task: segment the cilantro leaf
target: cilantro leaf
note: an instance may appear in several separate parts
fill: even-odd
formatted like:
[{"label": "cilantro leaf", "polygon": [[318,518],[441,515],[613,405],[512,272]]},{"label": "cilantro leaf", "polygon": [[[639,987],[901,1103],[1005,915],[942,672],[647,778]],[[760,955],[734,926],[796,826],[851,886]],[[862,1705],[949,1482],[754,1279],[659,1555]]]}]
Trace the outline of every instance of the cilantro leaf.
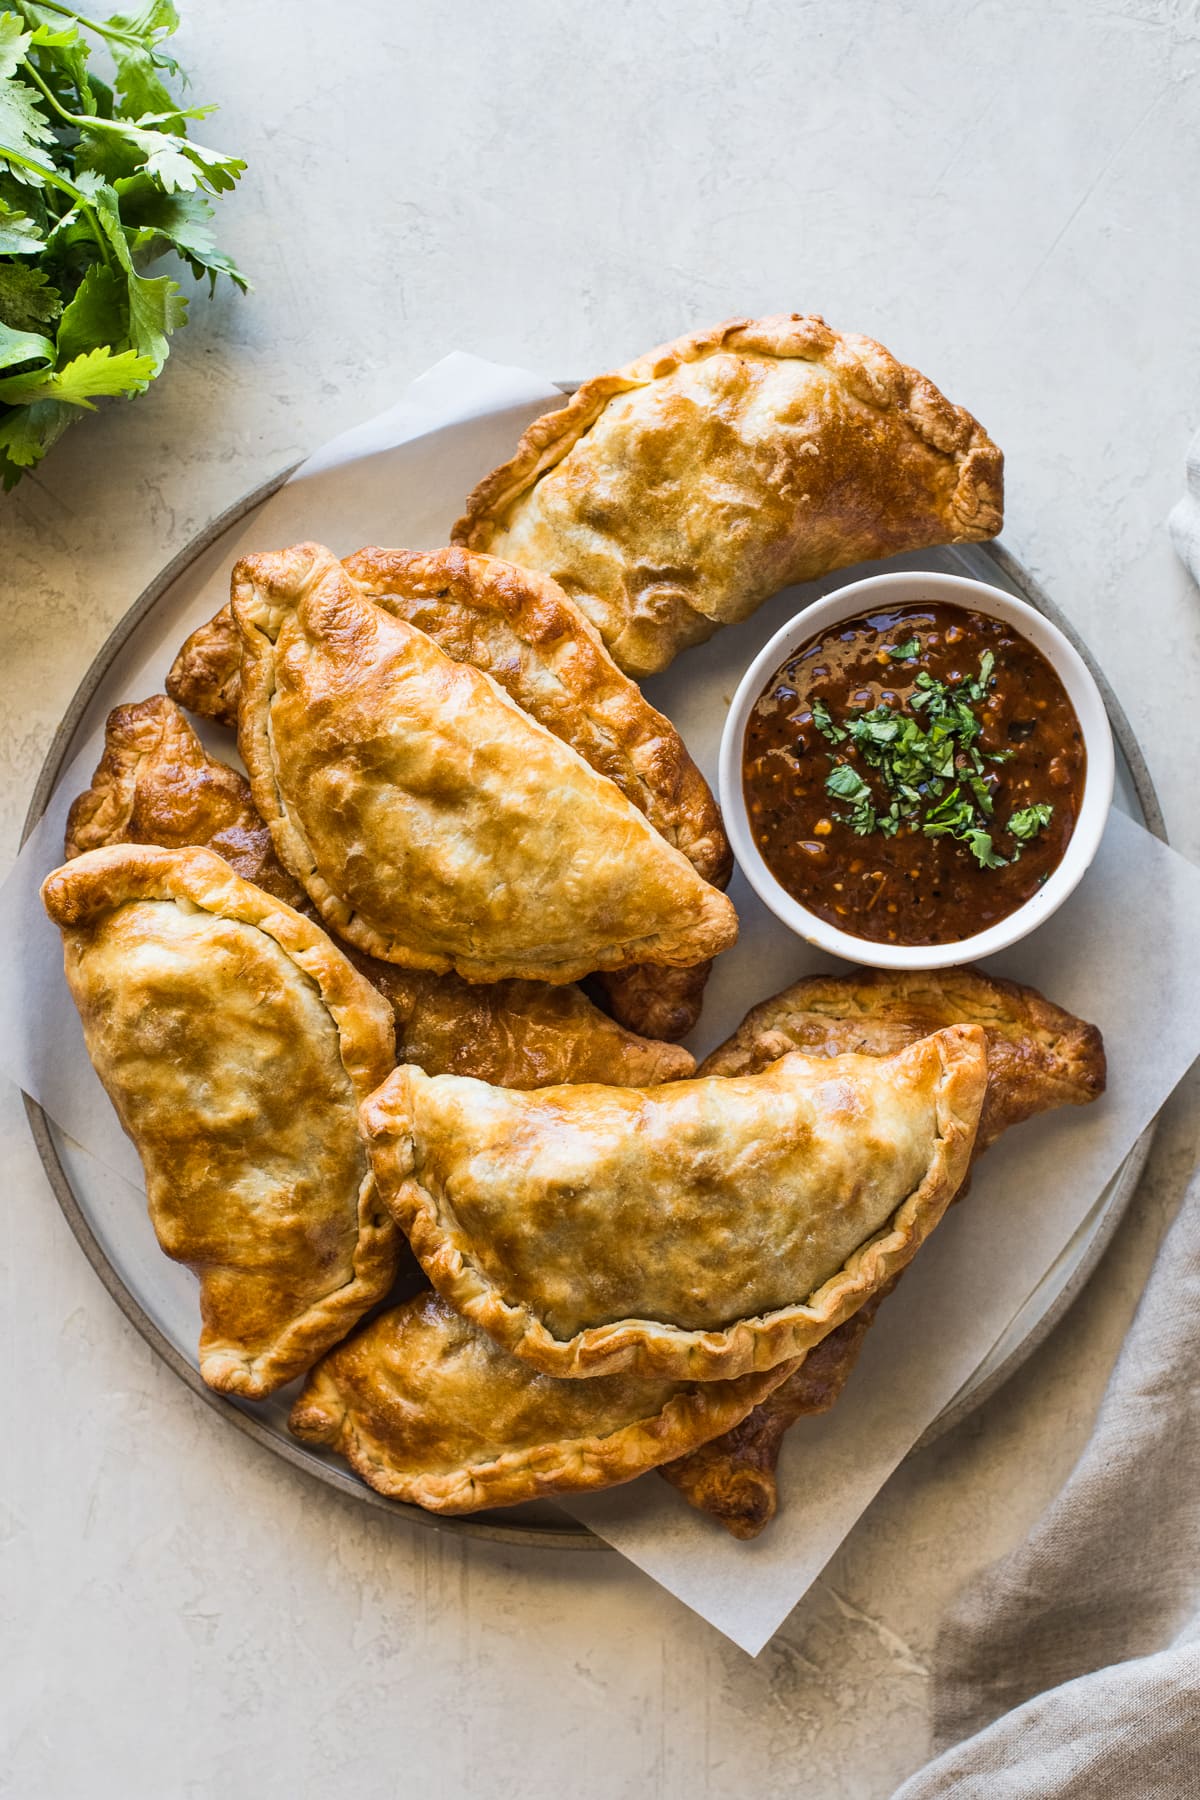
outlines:
[{"label": "cilantro leaf", "polygon": [[33,361],[48,365],[53,363],[55,356],[55,344],[42,335],[13,329],[0,321],[0,369],[11,368],[17,365]]},{"label": "cilantro leaf", "polygon": [[[27,184],[38,185],[44,178],[43,172],[53,167],[44,147],[54,141],[54,131],[39,105],[36,92],[20,79],[11,76],[0,80],[0,157],[7,162],[12,173]],[[0,23],[13,15],[0,15]]]},{"label": "cilantro leaf", "polygon": [[854,801],[859,801],[870,798],[870,789],[858,774],[848,763],[838,762],[825,782],[825,792],[832,797]]},{"label": "cilantro leaf", "polygon": [[66,361],[101,343],[124,349],[129,346],[129,306],[127,285],[120,275],[106,264],[95,264],[88,270],[62,316],[57,336],[59,354]]},{"label": "cilantro leaf", "polygon": [[0,196],[0,254],[34,255],[45,247],[45,240],[39,227],[31,216],[22,210],[10,205]]},{"label": "cilantro leaf", "polygon": [[846,731],[834,723],[824,702],[818,697],[812,702],[811,711],[813,721],[818,731],[830,742],[834,744],[844,741],[847,735]]},{"label": "cilantro leaf", "polygon": [[915,659],[919,655],[921,646],[919,638],[914,635],[904,642],[898,645],[886,647],[886,654],[891,658],[898,661],[907,661]]},{"label": "cilantro leaf", "polygon": [[41,458],[78,414],[72,407],[54,402],[40,402],[35,404],[11,408],[6,415],[0,416],[0,476],[6,489],[10,489],[20,477],[22,472]]},{"label": "cilantro leaf", "polygon": [[50,284],[47,274],[43,270],[14,263],[0,263],[0,321],[17,330],[31,330],[39,326],[52,324],[62,311],[62,301],[58,290]]},{"label": "cilantro leaf", "polygon": [[129,11],[98,19],[52,0],[0,0],[0,370],[0,473],[7,488],[42,457],[69,423],[101,397],[140,393],[165,364],[172,332],[187,319],[187,302],[177,278],[145,266],[165,254],[178,258],[212,290],[223,275],[245,291],[246,279],[214,242],[208,196],[230,191],[245,167],[240,158],[189,138],[189,125],[207,117],[212,107],[186,104],[178,97],[179,66],[165,44],[179,23],[173,0],[132,0]]},{"label": "cilantro leaf", "polygon": [[1010,816],[1007,826],[1008,832],[1022,842],[1032,839],[1049,823],[1054,811],[1053,804],[1037,803],[1017,811]]},{"label": "cilantro leaf", "polygon": [[1005,866],[1007,860],[994,851],[990,833],[980,828],[965,831],[963,838],[974,855],[981,867],[992,869]]},{"label": "cilantro leaf", "polygon": [[105,344],[74,358],[63,369],[0,379],[0,400],[10,405],[25,405],[46,400],[91,410],[94,398],[129,394],[143,390],[156,372],[151,358],[130,350],[115,353]]},{"label": "cilantro leaf", "polygon": [[18,70],[31,42],[32,34],[24,30],[22,20],[12,12],[0,12],[0,78],[11,78]]}]

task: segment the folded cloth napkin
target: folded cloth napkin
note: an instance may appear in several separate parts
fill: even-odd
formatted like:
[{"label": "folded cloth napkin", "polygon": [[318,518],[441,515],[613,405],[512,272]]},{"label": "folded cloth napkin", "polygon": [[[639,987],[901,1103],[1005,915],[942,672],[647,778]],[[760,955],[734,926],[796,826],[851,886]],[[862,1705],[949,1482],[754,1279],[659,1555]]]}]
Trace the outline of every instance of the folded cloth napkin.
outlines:
[{"label": "folded cloth napkin", "polygon": [[1196,580],[1200,583],[1200,432],[1197,432],[1190,445],[1187,457],[1185,494],[1172,511],[1168,522],[1172,541],[1177,552]]},{"label": "folded cloth napkin", "polygon": [[939,1634],[934,1661],[934,1745],[942,1753],[898,1789],[897,1800],[1186,1800],[1200,1795],[1200,1176],[1164,1240],[1106,1393],[1091,1440],[1066,1485],[1025,1542],[961,1596]]}]

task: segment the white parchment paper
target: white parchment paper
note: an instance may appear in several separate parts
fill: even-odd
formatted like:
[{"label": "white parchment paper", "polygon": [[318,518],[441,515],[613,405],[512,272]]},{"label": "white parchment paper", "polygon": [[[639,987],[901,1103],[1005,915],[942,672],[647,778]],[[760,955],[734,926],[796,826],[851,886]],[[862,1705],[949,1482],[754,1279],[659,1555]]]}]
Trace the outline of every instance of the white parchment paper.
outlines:
[{"label": "white parchment paper", "polygon": [[[690,1510],[657,1476],[570,1503],[568,1509],[745,1649],[756,1654],[795,1604],[897,1463],[983,1361],[1072,1240],[1135,1141],[1200,1050],[1200,873],[1117,810],[1091,872],[1054,920],[992,965],[1101,1025],[1109,1054],[1109,1094],[1087,1110],[1053,1114],[1011,1133],[980,1165],[968,1200],[952,1210],[880,1314],[850,1385],[832,1414],[799,1423],[783,1447],[780,1515],[760,1540],[742,1545]],[[424,547],[442,544],[470,486],[510,452],[525,422],[561,398],[550,382],[456,354],[422,376],[389,411],[317,451],[282,490],[181,577],[114,664],[78,734],[79,749],[0,895],[2,941],[20,948],[0,968],[0,1069],[36,1098],[67,1135],[122,1180],[97,1182],[97,1231],[107,1248],[125,1248],[134,1286],[156,1318],[189,1302],[188,1276],[156,1255],[145,1214],[139,1165],[86,1058],[77,1018],[62,977],[59,943],[36,898],[41,878],[60,861],[66,806],[88,781],[100,753],[103,718],[111,704],[157,692],[183,636],[224,602],[231,564],[240,553],[315,537],[343,554],[372,542]],[[777,597],[752,618],[685,656],[647,687],[713,782],[724,713],[741,671],[774,629],[818,593],[862,573],[860,569]],[[693,1047],[701,1056],[736,1026],[750,1006],[827,961],[790,936],[736,875],[731,890],[741,921],[741,940],[718,964]],[[953,567],[954,552],[936,552],[899,566]],[[232,756],[232,739],[205,729],[217,754]],[[195,1327],[187,1320],[177,1339],[194,1356]],[[162,1265],[162,1293],[142,1292]]]}]

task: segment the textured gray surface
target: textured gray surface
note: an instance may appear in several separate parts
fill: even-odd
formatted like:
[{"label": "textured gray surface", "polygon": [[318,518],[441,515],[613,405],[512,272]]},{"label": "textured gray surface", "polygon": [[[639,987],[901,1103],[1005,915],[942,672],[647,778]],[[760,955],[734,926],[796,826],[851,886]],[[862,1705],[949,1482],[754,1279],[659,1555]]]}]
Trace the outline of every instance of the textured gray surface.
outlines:
[{"label": "textured gray surface", "polygon": [[[262,0],[209,0],[182,35],[197,94],[224,102],[209,135],[251,158],[244,192],[224,204],[224,234],[258,284],[253,298],[204,305],[153,393],[88,421],[2,509],[0,820],[9,849],[53,725],[102,637],[157,567],[236,494],[378,404],[454,345],[563,374],[588,371],[731,312],[800,306],[877,335],[979,413],[1009,455],[1008,540],[1090,638],[1146,748],[1176,846],[1200,856],[1191,720],[1200,680],[1199,598],[1174,560],[1163,527],[1200,405],[1200,244],[1194,228],[1200,23],[1190,3],[1044,8],[761,4],[361,6],[350,15],[296,0],[281,44]],[[93,1795],[281,1800],[302,1793],[604,1799],[751,1795],[782,1782],[854,1800],[884,1797],[925,1751],[925,1663],[941,1605],[973,1570],[1011,1544],[1059,1482],[1082,1442],[1156,1241],[1197,1152],[1196,1084],[1171,1102],[1142,1194],[1091,1288],[1032,1366],[970,1424],[902,1470],[759,1661],[753,1664],[615,1558],[527,1556],[391,1524],[313,1488],[219,1425],[126,1327],[77,1252],[44,1184],[15,1094],[0,1099],[5,1188],[6,1463],[0,1521],[8,1678],[0,1702],[0,1790],[28,1800]]]}]

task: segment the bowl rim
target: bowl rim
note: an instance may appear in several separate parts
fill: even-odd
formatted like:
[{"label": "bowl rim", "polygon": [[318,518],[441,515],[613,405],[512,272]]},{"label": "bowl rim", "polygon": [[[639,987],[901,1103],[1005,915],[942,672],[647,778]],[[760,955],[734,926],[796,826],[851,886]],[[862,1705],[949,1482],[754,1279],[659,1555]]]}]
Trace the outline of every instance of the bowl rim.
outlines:
[{"label": "bowl rim", "polygon": [[[943,968],[988,957],[1020,941],[1044,923],[1073,892],[1094,858],[1104,832],[1114,789],[1115,763],[1112,736],[1103,697],[1083,658],[1057,626],[1025,601],[981,580],[938,571],[904,570],[872,575],[837,588],[801,608],[764,643],[741,677],[727,713],[719,753],[718,787],[727,832],[739,868],[761,901],[789,929],[815,947],[849,962],[877,968],[917,971]],[[748,716],[768,679],[791,651],[845,617],[872,610],[871,598],[878,595],[897,606],[933,597],[947,604],[957,604],[1012,623],[1051,663],[1073,706],[1084,737],[1087,769],[1079,817],[1062,859],[1041,889],[1005,918],[964,940],[926,945],[889,945],[857,937],[824,921],[788,893],[763,860],[750,832],[742,785],[742,753]]]}]

